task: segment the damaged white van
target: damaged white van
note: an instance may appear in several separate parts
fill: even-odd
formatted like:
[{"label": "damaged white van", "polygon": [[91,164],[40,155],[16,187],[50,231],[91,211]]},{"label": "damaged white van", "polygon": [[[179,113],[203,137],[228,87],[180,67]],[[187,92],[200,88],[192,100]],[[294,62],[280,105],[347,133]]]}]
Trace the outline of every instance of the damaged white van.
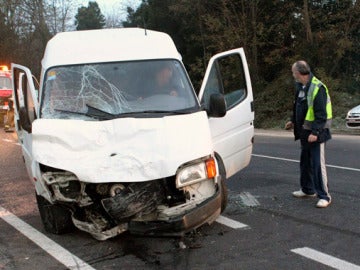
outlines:
[{"label": "damaged white van", "polygon": [[226,205],[227,193],[224,181],[249,164],[253,146],[254,126],[253,95],[247,63],[242,47],[216,55],[210,61],[198,97],[186,72],[180,55],[168,34],[137,28],[122,28],[59,33],[48,42],[41,64],[42,68],[39,89],[35,89],[31,71],[24,66],[12,64],[17,133],[28,174],[35,187],[38,207],[45,229],[49,232],[59,234],[67,232],[76,227],[93,235],[96,239],[104,240],[126,231],[137,234],[160,235],[182,235],[204,224],[214,222]]}]

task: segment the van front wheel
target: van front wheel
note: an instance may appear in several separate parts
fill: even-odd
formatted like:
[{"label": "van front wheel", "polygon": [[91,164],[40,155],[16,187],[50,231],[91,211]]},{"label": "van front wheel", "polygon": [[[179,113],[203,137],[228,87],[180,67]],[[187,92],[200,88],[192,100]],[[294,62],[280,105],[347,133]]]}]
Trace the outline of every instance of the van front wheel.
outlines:
[{"label": "van front wheel", "polygon": [[224,180],[226,180],[222,178],[221,181],[221,214],[226,209],[228,202],[228,190]]},{"label": "van front wheel", "polygon": [[224,165],[221,159],[217,156],[217,158],[219,169],[219,173],[221,178],[219,184],[221,192],[221,214],[226,209],[228,202],[228,191],[227,187],[225,183],[226,177],[226,173]]},{"label": "van front wheel", "polygon": [[36,194],[36,198],[38,207],[40,214],[45,230],[50,233],[57,234],[62,234],[73,231],[74,227],[71,217],[71,212],[66,208],[59,205],[53,204],[49,202],[42,196]]}]

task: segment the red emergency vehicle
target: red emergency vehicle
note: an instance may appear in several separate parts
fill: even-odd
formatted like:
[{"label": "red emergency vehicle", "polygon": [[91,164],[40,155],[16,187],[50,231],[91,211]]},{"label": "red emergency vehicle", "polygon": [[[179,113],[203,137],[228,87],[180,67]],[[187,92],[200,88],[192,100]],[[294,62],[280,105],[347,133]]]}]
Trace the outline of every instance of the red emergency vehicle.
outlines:
[{"label": "red emergency vehicle", "polygon": [[12,90],[11,73],[8,68],[8,67],[4,65],[0,65],[0,124],[4,123],[3,122],[4,117],[9,109],[9,98],[11,98],[12,94]]}]

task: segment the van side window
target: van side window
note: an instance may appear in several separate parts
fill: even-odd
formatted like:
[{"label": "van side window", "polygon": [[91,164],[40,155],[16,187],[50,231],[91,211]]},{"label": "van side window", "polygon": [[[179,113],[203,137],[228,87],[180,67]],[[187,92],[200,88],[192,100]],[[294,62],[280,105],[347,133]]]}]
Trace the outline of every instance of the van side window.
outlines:
[{"label": "van side window", "polygon": [[228,111],[233,107],[241,102],[247,96],[246,81],[244,76],[244,72],[240,55],[236,54],[231,55],[227,55],[226,57],[217,59],[214,63],[211,69],[207,83],[205,87],[204,96],[204,103],[205,107],[208,106],[211,94],[220,93],[224,95],[226,102],[226,107]]},{"label": "van side window", "polygon": [[244,71],[242,66],[242,62],[239,54],[235,54],[225,57],[218,60],[219,69],[221,74],[223,89],[227,106],[227,110],[231,109],[234,106],[242,101],[246,96],[246,82],[244,76]]}]

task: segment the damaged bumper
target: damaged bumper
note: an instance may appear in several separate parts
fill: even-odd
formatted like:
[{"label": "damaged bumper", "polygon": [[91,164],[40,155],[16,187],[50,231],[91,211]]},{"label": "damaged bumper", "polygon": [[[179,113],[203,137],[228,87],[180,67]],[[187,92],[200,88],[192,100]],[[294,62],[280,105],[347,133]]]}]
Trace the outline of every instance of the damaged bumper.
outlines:
[{"label": "damaged bumper", "polygon": [[43,174],[43,179],[50,188],[55,203],[58,201],[67,206],[72,214],[72,223],[79,229],[89,233],[98,240],[105,240],[116,236],[126,231],[134,234],[168,236],[181,236],[197,228],[206,223],[210,224],[221,214],[222,194],[221,185],[217,184],[215,179],[197,182],[179,189],[175,188],[175,181],[173,177],[146,182],[132,183],[125,185],[118,183],[87,184],[79,181],[76,176],[68,172],[50,172]]},{"label": "damaged bumper", "polygon": [[[79,229],[88,232],[96,239],[102,241],[116,236],[126,231],[128,231],[133,234],[157,236],[182,236],[191,231],[207,223],[210,224],[215,221],[220,214],[221,210],[221,190],[217,190],[213,196],[205,200],[200,203],[186,204],[176,207],[168,208],[169,211],[164,210],[161,219],[163,220],[146,220],[148,221],[132,219],[122,223],[120,222],[115,226],[111,228],[107,228],[103,218],[98,216],[92,216],[91,222],[84,222],[78,219],[73,214],[72,218],[74,225]],[[173,215],[178,211],[179,215]],[[189,210],[183,210],[187,208]]]},{"label": "damaged bumper", "polygon": [[128,232],[135,234],[149,235],[170,236],[182,236],[186,233],[197,228],[206,223],[211,223],[215,221],[220,214],[221,210],[221,193],[219,189],[214,196],[204,201],[196,207],[188,211],[183,215],[175,217],[165,221],[130,221],[128,225]]}]

